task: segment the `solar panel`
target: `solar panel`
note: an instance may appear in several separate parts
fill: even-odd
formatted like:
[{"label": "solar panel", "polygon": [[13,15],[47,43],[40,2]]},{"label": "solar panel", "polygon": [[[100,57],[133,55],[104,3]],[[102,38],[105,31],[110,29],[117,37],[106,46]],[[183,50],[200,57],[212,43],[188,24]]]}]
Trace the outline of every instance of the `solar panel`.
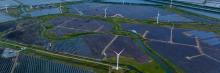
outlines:
[{"label": "solar panel", "polygon": [[201,37],[198,38],[204,39],[213,38],[211,37],[215,37],[219,36],[215,34],[213,35],[209,35]]},{"label": "solar panel", "polygon": [[204,40],[202,41],[206,43],[217,41],[220,39],[214,38],[210,39]]},{"label": "solar panel", "polygon": [[194,33],[192,34],[196,36],[207,33],[203,31],[200,31],[196,33]]},{"label": "solar panel", "polygon": [[216,42],[207,43],[212,46],[219,44],[220,44],[220,41],[216,41]]},{"label": "solar panel", "polygon": [[202,37],[208,35],[214,35],[216,33],[210,32],[206,33],[197,35],[197,37]]},{"label": "solar panel", "polygon": [[185,31],[190,34],[195,32],[199,32],[195,30],[191,30],[193,31]]}]

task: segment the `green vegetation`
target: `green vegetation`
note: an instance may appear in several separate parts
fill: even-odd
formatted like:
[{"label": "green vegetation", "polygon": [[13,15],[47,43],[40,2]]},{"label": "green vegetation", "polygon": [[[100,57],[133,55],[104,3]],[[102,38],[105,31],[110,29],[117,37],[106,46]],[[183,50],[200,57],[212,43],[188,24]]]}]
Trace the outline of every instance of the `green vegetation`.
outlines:
[{"label": "green vegetation", "polygon": [[[22,11],[20,6],[17,8],[8,8],[8,12],[10,12],[8,14],[13,17],[17,17],[16,18],[21,14],[24,12]],[[6,13],[6,10],[4,9],[0,11],[2,11],[2,12]]]},{"label": "green vegetation", "polygon": [[[135,68],[139,71],[145,73],[165,73],[165,70],[164,72],[163,68],[160,67],[158,63],[157,65],[157,62],[153,60],[152,62],[148,62],[146,63],[140,64],[137,62],[132,58],[124,57],[125,56],[120,56],[119,64],[122,64],[131,66]],[[117,58],[115,57],[111,58],[108,59],[102,61],[106,62],[115,63],[117,62]]]},{"label": "green vegetation", "polygon": [[16,50],[20,50],[22,47],[17,46],[8,44],[6,43],[0,42],[0,47],[6,48],[10,48]]}]

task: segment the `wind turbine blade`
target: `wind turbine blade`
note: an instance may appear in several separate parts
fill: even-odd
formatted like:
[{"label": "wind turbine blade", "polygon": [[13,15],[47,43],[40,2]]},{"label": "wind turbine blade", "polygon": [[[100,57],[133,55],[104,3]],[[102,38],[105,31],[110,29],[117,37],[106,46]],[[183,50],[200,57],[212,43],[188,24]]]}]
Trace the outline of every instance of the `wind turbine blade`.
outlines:
[{"label": "wind turbine blade", "polygon": [[124,49],[118,54],[120,55],[123,51]]},{"label": "wind turbine blade", "polygon": [[118,55],[118,53],[114,51],[117,55]]}]

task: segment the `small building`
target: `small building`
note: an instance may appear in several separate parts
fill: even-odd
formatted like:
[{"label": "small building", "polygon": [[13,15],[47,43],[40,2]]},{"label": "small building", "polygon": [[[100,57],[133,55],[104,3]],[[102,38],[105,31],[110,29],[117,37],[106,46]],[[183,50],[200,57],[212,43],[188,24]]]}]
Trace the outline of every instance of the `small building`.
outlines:
[{"label": "small building", "polygon": [[137,33],[136,30],[132,30],[132,32]]}]

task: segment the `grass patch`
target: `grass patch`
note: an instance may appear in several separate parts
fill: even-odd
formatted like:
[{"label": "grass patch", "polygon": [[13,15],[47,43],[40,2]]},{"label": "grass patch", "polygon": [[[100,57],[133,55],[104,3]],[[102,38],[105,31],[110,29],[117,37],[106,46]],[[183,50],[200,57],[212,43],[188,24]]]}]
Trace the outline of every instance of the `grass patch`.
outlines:
[{"label": "grass patch", "polygon": [[16,50],[20,50],[22,47],[11,45],[6,43],[0,42],[1,47],[6,48],[8,48]]},{"label": "grass patch", "polygon": [[[164,69],[160,67],[159,64],[158,65],[156,61],[154,61],[145,63],[141,64],[140,64],[137,62],[132,58],[124,57],[125,56],[120,56],[119,64],[122,64],[131,66],[135,68],[139,71],[145,73],[167,73],[163,70]],[[117,58],[115,57],[111,58],[109,58],[105,60],[102,61],[106,62],[115,63],[117,62]]]},{"label": "grass patch", "polygon": [[[13,17],[17,18],[19,16],[21,16],[19,15],[23,13],[23,11],[21,9],[20,5],[18,8],[8,8],[8,12],[10,12],[8,14]],[[2,12],[6,13],[6,10],[4,9],[0,11],[2,11]]]}]

